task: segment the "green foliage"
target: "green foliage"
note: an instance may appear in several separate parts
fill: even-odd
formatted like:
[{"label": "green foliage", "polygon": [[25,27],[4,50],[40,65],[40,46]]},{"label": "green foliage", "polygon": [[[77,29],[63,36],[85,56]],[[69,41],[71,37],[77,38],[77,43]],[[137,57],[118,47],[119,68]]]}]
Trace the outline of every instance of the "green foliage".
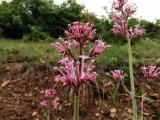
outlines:
[{"label": "green foliage", "polygon": [[[56,5],[52,0],[12,0],[8,2],[4,2],[6,1],[0,3],[0,35],[1,39],[3,37],[15,39],[24,38],[25,40],[38,41],[41,39],[44,40],[51,39],[47,36],[55,37],[53,38],[57,38],[60,36],[64,36],[64,31],[68,26],[70,23],[78,21],[90,22],[94,23],[97,30],[97,33],[95,38],[97,39],[101,36],[103,37],[106,42],[111,43],[126,44],[126,40],[125,39],[114,36],[111,31],[113,24],[111,18],[111,13],[107,12],[107,15],[110,17],[97,18],[97,16],[92,13],[91,13],[84,11],[84,6],[81,5],[76,2],[76,0],[68,0],[64,2],[60,5]],[[158,19],[155,23],[149,22],[145,20],[139,20],[135,18],[131,18],[129,21],[129,26],[133,26],[139,23],[140,23],[142,27],[146,29],[146,33],[144,37],[151,38],[160,38],[160,23]],[[131,42],[134,44],[142,39],[138,38]]]},{"label": "green foliage", "polygon": [[[134,67],[141,64],[142,65],[152,65],[156,64],[156,60],[159,58],[160,54],[160,40],[158,39],[146,39],[139,41],[134,45],[132,46],[133,52],[133,61]],[[110,71],[114,69],[123,69],[127,74],[128,68],[127,69],[128,61],[127,47],[126,45],[112,44],[112,47],[107,50],[104,54],[97,58],[96,59],[98,63],[105,61],[107,62],[107,71]]]},{"label": "green foliage", "polygon": [[[17,41],[16,41],[4,39],[0,41],[0,63],[5,63],[11,61],[29,61],[27,62],[34,61],[44,61],[47,59],[56,63],[59,57],[59,55],[51,46],[51,42],[24,42],[23,40]],[[160,55],[160,40],[158,39],[150,39],[146,40],[143,40],[139,41],[134,45],[132,46],[133,50],[134,62],[134,68],[138,65],[154,65],[159,57]],[[127,55],[128,57],[127,50],[127,46],[125,45],[112,44],[112,47],[107,50],[104,54],[99,57],[96,58],[97,63],[106,62],[107,64],[106,71],[110,71],[116,69],[122,69],[127,73],[128,73],[128,69],[127,64],[128,66],[128,62]]]},{"label": "green foliage", "polygon": [[[50,0],[13,0],[9,2],[2,2],[0,5],[0,31],[0,35],[3,35],[4,37],[13,38],[22,38],[26,33],[29,39],[41,38],[44,39],[43,34],[44,36],[44,32],[54,37],[58,37],[61,35],[63,35],[64,31],[68,26],[67,25],[75,21],[81,21],[82,15],[83,6],[82,6],[78,4],[73,0],[69,0],[61,5],[60,6],[56,5]],[[32,35],[37,32],[38,31],[42,32],[37,36],[38,35]],[[28,34],[32,34],[30,35],[28,35]]]},{"label": "green foliage", "polygon": [[50,41],[51,38],[50,37],[46,32],[42,31],[42,28],[37,26],[32,26],[31,29],[31,33],[27,35],[25,35],[23,36],[23,40],[28,41],[39,41],[46,40]]},{"label": "green foliage", "polygon": [[49,31],[51,35],[55,37],[59,37],[59,36],[64,34],[64,30],[68,27],[68,23],[69,24],[76,21],[81,21],[82,19],[82,14],[83,6],[82,6],[78,4],[73,0],[68,0],[68,1],[63,3],[62,5],[55,9],[54,9],[53,13],[54,15],[52,19],[49,20],[47,24],[50,25],[47,27],[51,30]]},{"label": "green foliage", "polygon": [[30,14],[25,5],[23,3],[25,2],[22,0],[14,0],[9,3],[5,2],[2,2],[0,5],[0,28],[4,31],[2,32],[3,36],[11,38],[22,38],[23,34],[28,31],[29,27],[27,23],[30,22]]},{"label": "green foliage", "polygon": [[158,22],[154,24],[154,23],[144,20],[141,20],[140,23],[142,27],[146,30],[145,33],[146,31],[145,36],[145,37],[152,38],[152,39],[155,38],[160,38],[160,27],[158,21],[156,21]]}]

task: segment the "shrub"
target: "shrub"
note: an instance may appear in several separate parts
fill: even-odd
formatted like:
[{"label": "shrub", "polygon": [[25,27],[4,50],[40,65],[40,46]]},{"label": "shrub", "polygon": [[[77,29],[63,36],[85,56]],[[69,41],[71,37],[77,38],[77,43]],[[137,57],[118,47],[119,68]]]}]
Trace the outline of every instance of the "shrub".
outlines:
[{"label": "shrub", "polygon": [[31,41],[36,41],[49,40],[51,39],[47,33],[43,31],[41,27],[37,26],[32,26],[31,28],[31,32],[28,34],[23,36],[23,40],[28,41],[28,40]]}]

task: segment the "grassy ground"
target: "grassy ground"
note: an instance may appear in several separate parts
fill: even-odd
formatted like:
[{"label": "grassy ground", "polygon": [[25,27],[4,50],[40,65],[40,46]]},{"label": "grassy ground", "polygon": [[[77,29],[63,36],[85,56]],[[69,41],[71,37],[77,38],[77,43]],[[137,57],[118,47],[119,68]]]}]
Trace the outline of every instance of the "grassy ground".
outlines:
[{"label": "grassy ground", "polygon": [[0,40],[0,63],[4,63],[14,61],[24,62],[25,61],[29,62],[34,61],[40,61],[42,62],[47,58],[51,59],[53,61],[57,61],[57,59],[59,55],[55,53],[55,52],[51,46],[51,43],[47,42],[29,42],[24,42],[19,40],[19,41],[10,40],[2,39],[4,40]]},{"label": "grassy ground", "polygon": [[[132,46],[134,60],[134,64],[156,64],[156,61],[159,57],[160,59],[160,40],[156,39],[149,39],[145,40],[142,40],[133,45]],[[127,49],[127,45],[120,45],[114,44],[113,43],[112,48],[108,49],[108,51],[98,58],[96,59],[100,62],[101,61],[108,61],[109,64],[118,64],[122,62],[123,64],[128,63],[128,56]]]},{"label": "grassy ground", "polygon": [[[15,61],[23,62],[26,61],[28,62],[33,61],[40,61],[42,62],[46,60],[46,58],[48,58],[52,61],[56,63],[59,57],[59,53],[58,55],[55,50],[51,47],[51,43],[47,42],[26,42],[18,40],[17,41],[13,40],[0,39],[0,63],[5,63]],[[138,42],[132,47],[133,49],[134,63],[137,64],[156,64],[156,61],[159,57],[160,59],[160,40],[156,39],[151,39],[153,40],[148,39],[146,40],[142,40],[139,42]],[[126,64],[128,63],[127,56],[127,46],[125,45],[121,45],[113,44],[111,49],[110,47],[104,54],[97,58],[96,57],[97,62],[103,62],[103,61],[107,62],[110,66],[111,67],[121,66]]]}]

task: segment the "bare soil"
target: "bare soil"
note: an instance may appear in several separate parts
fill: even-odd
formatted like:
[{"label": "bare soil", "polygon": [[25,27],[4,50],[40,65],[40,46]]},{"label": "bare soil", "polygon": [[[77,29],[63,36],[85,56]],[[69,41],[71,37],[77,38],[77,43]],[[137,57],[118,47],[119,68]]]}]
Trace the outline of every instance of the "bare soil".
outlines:
[{"label": "bare soil", "polygon": [[[54,77],[57,73],[52,70],[53,65],[42,63],[13,63],[9,63],[0,67],[0,120],[45,120],[43,113],[43,108],[38,104],[43,98],[43,93],[46,88],[52,88],[55,86]],[[106,69],[104,64],[97,65],[98,71],[96,71],[102,75],[98,78],[99,82],[99,93],[94,83],[92,83],[91,88],[81,97],[80,120],[132,120],[132,116],[131,101],[130,97],[128,96],[120,89],[119,94],[115,99],[114,103],[111,94],[115,86],[115,82],[106,76]],[[144,117],[148,120],[160,120],[160,83],[158,79],[157,81],[151,82],[148,87],[146,94],[146,96],[154,101],[145,101],[144,106]],[[60,110],[51,113],[51,120],[72,120],[73,110],[73,102],[72,97],[68,97],[69,94],[66,89],[65,89],[59,85],[56,85],[56,88],[59,94],[60,101],[62,106]],[[140,116],[141,112],[140,106],[141,98],[138,98],[138,113]],[[101,99],[99,102],[99,94]]]}]

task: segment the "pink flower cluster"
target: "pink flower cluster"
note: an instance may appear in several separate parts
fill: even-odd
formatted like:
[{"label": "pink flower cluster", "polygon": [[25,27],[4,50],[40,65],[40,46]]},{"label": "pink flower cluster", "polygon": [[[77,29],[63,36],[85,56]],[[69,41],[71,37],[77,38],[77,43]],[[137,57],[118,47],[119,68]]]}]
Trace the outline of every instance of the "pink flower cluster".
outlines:
[{"label": "pink flower cluster", "polygon": [[150,79],[155,79],[160,77],[160,67],[152,66],[144,67],[146,66],[142,67],[142,71],[144,75],[145,78]]},{"label": "pink flower cluster", "polygon": [[111,71],[112,75],[113,78],[118,81],[123,81],[125,76],[123,71],[121,70],[113,70],[115,71]]},{"label": "pink flower cluster", "polygon": [[137,37],[138,36],[142,36],[144,34],[144,30],[140,28],[142,27],[138,26],[140,25],[136,25],[135,28],[132,28],[132,26],[129,30],[129,32],[130,36],[129,36],[131,40]]},{"label": "pink flower cluster", "polygon": [[112,77],[122,85],[122,87],[126,93],[130,94],[130,92],[124,83],[125,74],[124,74],[123,70],[113,70],[115,71],[111,71],[112,75]]},{"label": "pink flower cluster", "polygon": [[46,89],[44,95],[46,99],[40,102],[40,104],[41,106],[46,108],[50,108],[51,105],[51,108],[56,109],[58,109],[60,105],[59,100],[56,96],[57,94],[56,90],[52,89]]},{"label": "pink flower cluster", "polygon": [[94,25],[90,23],[86,23],[76,22],[72,23],[74,24],[69,25],[69,29],[64,31],[66,32],[65,33],[69,40],[70,40],[74,41],[75,45],[81,49],[84,49],[82,48],[86,46],[85,45],[89,43],[89,41],[93,39],[96,33],[96,29],[94,29]]},{"label": "pink flower cluster", "polygon": [[[65,85],[69,86],[69,88],[74,90],[74,92],[78,93],[91,81],[95,80],[97,77],[97,73],[93,71],[93,68],[95,68],[94,63],[94,62],[92,59],[92,57],[99,55],[106,50],[104,49],[112,46],[108,45],[107,46],[105,42],[103,42],[102,38],[95,41],[95,43],[86,56],[84,53],[84,49],[88,44],[94,37],[96,33],[96,29],[94,29],[94,25],[90,23],[88,23],[76,22],[68,26],[70,27],[65,32],[65,33],[67,37],[66,41],[61,38],[60,41],[62,42],[56,42],[51,45],[60,53],[63,54],[63,59],[59,61],[59,65],[60,63],[62,67],[56,67],[54,68],[60,72],[55,78],[55,82],[56,81]],[[75,50],[73,55],[73,50],[70,48],[73,46],[77,48],[77,54],[75,54],[76,50]]]},{"label": "pink flower cluster", "polygon": [[60,74],[55,77],[55,81],[62,83],[62,84],[70,86],[70,88],[74,89],[74,90],[78,91],[82,90],[83,87],[89,82],[96,79],[97,78],[97,74],[96,72],[92,72],[92,70],[95,66],[92,64],[95,62],[89,61],[91,62],[87,65],[84,63],[86,59],[90,58],[89,57],[82,55],[83,56],[79,56],[79,58],[81,62],[81,64],[78,62],[75,64],[73,60],[71,61],[67,58],[65,58],[58,63],[60,63],[65,66],[60,68],[55,67],[55,69],[60,70],[58,71],[62,74]]},{"label": "pink flower cluster", "polygon": [[102,42],[104,41],[99,39],[95,41],[95,45],[91,48],[89,56],[91,57],[94,56],[98,55],[105,51],[105,48],[109,48],[112,46],[110,45],[106,45],[105,42]]},{"label": "pink flower cluster", "polygon": [[113,8],[117,11],[112,14],[112,20],[114,21],[114,25],[112,30],[113,34],[123,37],[126,37],[130,39],[128,40],[131,40],[135,38],[144,34],[144,29],[142,29],[139,25],[135,25],[135,27],[133,28],[131,27],[130,29],[128,26],[128,21],[129,17],[130,17],[136,12],[136,8],[134,4],[130,4],[129,5],[128,0],[116,0],[113,4]]},{"label": "pink flower cluster", "polygon": [[64,54],[64,55],[69,54],[67,53],[71,46],[72,45],[70,41],[66,41],[62,38],[59,38],[59,42],[52,43],[52,46],[55,47],[58,52]]}]

